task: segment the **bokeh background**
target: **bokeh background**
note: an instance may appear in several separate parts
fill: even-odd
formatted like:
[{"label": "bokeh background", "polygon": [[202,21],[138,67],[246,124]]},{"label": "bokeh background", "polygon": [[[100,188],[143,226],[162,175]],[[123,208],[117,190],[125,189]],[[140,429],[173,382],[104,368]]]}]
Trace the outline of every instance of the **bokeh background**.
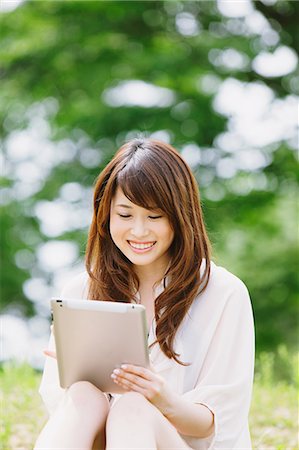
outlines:
[{"label": "bokeh background", "polygon": [[41,350],[45,347],[49,333],[49,298],[58,293],[67,279],[83,269],[85,244],[92,211],[92,186],[97,175],[124,141],[141,134],[167,141],[180,151],[191,166],[199,183],[207,227],[214,247],[214,260],[242,278],[249,288],[255,314],[257,353],[273,351],[284,361],[277,366],[276,377],[288,378],[288,359],[284,354],[294,351],[297,339],[298,250],[296,188],[298,174],[296,163],[299,83],[298,60],[298,32],[299,2],[286,0],[154,1],[2,1],[0,22],[1,96],[0,107],[1,129],[1,261],[2,359],[26,360],[34,367],[41,367],[43,360]]}]

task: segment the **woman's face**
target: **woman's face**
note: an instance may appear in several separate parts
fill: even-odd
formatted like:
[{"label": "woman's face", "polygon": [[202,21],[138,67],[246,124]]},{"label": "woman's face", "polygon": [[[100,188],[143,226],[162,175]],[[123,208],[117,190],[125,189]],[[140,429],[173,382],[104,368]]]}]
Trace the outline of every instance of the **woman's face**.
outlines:
[{"label": "woman's face", "polygon": [[110,234],[115,244],[126,257],[136,266],[145,266],[152,267],[157,266],[166,268],[169,262],[169,256],[168,252],[174,237],[174,232],[167,217],[160,211],[151,211],[143,208],[133,203],[126,197],[121,189],[118,187],[111,204],[110,217]]}]

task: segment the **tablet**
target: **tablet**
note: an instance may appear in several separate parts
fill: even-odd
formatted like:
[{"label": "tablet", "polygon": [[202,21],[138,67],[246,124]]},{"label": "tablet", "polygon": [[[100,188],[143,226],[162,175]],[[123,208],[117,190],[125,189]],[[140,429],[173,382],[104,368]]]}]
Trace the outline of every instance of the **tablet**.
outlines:
[{"label": "tablet", "polygon": [[124,363],[128,363],[145,367],[149,366],[146,317],[144,306],[136,304],[93,300],[81,300],[57,298],[51,300],[51,307],[57,356],[60,384],[63,389],[78,381],[88,381],[92,383],[104,392],[119,393],[124,392],[122,388],[114,383],[111,378],[112,371]]}]

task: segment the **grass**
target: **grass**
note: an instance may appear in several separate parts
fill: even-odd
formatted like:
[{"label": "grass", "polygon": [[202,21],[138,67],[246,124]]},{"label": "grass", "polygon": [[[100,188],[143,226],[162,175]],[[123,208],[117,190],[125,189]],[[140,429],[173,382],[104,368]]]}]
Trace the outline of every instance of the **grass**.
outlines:
[{"label": "grass", "polygon": [[[269,353],[263,353],[259,355],[256,365],[256,372],[250,416],[250,425],[253,448],[259,450],[298,450],[297,427],[298,407],[296,386],[298,386],[297,357],[288,354],[282,346],[276,355]],[[41,374],[35,371],[27,365],[18,366],[11,364],[4,364],[0,369],[0,383],[2,387],[1,408],[1,422],[0,441],[2,450],[31,450],[39,432],[46,420],[47,415],[38,393],[38,387],[40,382]]]},{"label": "grass", "polygon": [[298,354],[289,354],[285,346],[280,346],[276,354],[272,353],[261,353],[257,359],[256,364],[256,370],[252,401],[249,419],[253,448],[260,450],[298,450],[299,446],[298,437],[298,387],[299,383],[298,374]]},{"label": "grass", "polygon": [[4,364],[1,368],[0,374],[1,396],[1,423],[0,434],[1,450],[17,450],[15,449],[29,450],[33,448],[34,443],[39,431],[45,422],[47,417],[46,411],[41,401],[38,391],[38,387],[40,382],[41,374],[33,370],[30,366],[26,365],[16,366],[12,364]]}]

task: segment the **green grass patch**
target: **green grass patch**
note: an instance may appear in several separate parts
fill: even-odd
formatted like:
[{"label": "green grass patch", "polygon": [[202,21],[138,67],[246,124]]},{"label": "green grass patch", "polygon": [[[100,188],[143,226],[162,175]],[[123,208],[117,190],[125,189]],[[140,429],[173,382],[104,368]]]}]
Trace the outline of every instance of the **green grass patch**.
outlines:
[{"label": "green grass patch", "polygon": [[0,369],[1,401],[1,420],[0,435],[1,449],[6,450],[32,450],[37,436],[39,432],[46,420],[47,414],[38,393],[38,389],[41,377],[41,374],[37,372],[29,366],[24,364],[19,366],[12,364],[3,364]]},{"label": "green grass patch", "polygon": [[256,360],[256,368],[252,402],[249,419],[253,448],[259,450],[298,450],[298,384],[298,354],[288,352],[285,346],[280,346],[276,353],[263,352],[259,354]]},{"label": "green grass patch", "polygon": [[[257,358],[255,379],[252,402],[249,419],[253,448],[259,450],[298,450],[297,428],[298,408],[298,399],[297,395],[298,379],[297,365],[298,355],[289,355],[285,348],[280,348],[276,354],[270,353],[262,353]],[[0,383],[2,387],[1,402],[1,430],[0,434],[1,450],[31,450],[40,431],[47,418],[47,414],[38,393],[38,387],[42,375],[27,365],[4,364],[0,368]]]}]

